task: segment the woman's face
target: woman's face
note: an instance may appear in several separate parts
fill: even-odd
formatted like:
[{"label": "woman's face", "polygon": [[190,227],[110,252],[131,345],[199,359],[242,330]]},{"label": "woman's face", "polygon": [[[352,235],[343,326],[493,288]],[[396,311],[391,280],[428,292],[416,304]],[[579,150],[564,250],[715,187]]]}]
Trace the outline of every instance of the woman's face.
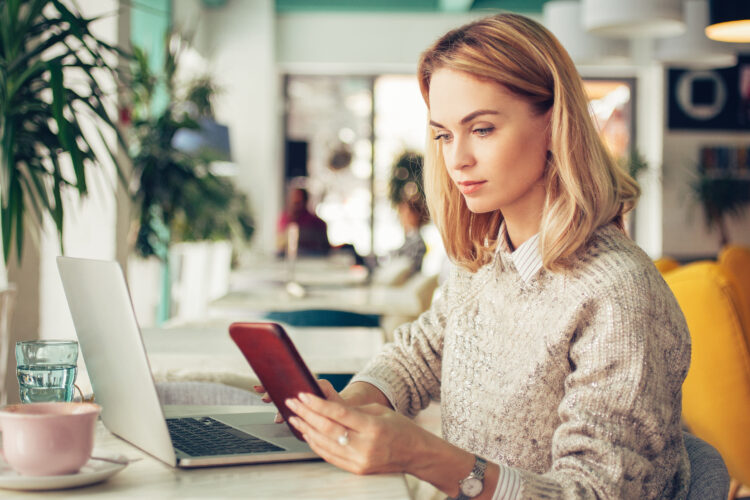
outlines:
[{"label": "woman's face", "polygon": [[448,69],[438,69],[432,76],[429,89],[430,117],[434,140],[441,142],[444,161],[451,178],[464,197],[469,210],[476,213],[482,213],[500,210],[506,218],[515,212],[530,214],[541,214],[545,196],[543,178],[547,158],[549,113],[537,114],[529,103],[511,93],[504,87],[496,83],[479,79],[467,73]]}]

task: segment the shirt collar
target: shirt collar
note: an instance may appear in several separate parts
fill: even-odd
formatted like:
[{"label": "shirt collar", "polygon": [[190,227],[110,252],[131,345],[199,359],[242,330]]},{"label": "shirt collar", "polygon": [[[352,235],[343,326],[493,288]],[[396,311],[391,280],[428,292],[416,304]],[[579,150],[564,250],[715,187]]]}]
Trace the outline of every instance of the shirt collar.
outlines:
[{"label": "shirt collar", "polygon": [[509,254],[522,280],[527,283],[539,272],[542,267],[543,263],[538,243],[541,233],[537,233],[511,252],[508,242],[508,236],[504,219],[501,223],[498,237],[499,249]]}]

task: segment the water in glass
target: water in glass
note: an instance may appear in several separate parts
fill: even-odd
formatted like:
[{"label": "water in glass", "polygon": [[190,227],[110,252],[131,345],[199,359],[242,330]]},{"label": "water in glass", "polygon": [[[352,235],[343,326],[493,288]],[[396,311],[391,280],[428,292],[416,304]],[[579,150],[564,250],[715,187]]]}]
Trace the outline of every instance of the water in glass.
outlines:
[{"label": "water in glass", "polygon": [[37,341],[18,342],[16,346],[17,374],[19,384],[21,401],[25,403],[37,402],[72,401],[74,394],[74,384],[76,376],[76,365],[78,353],[78,343],[74,341],[41,340]]}]

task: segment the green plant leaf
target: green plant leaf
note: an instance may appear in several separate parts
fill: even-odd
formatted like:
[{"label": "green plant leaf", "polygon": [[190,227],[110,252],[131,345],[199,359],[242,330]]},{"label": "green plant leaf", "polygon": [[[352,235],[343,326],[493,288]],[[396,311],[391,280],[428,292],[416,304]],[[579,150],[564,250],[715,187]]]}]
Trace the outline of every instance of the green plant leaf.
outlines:
[{"label": "green plant leaf", "polygon": [[21,54],[17,59],[12,60],[8,68],[8,72],[16,72],[19,68],[24,67],[31,61],[38,57],[44,52],[57,45],[70,35],[67,33],[61,33],[59,34],[53,35],[49,38],[43,41],[29,52]]},{"label": "green plant leaf", "polygon": [[59,136],[63,147],[70,155],[77,182],[77,187],[80,193],[86,193],[86,183],[82,152],[81,152],[75,139],[81,135],[73,133],[72,126],[64,116],[63,110],[65,103],[62,69],[59,61],[54,60],[47,63],[50,71],[50,85],[53,95],[53,100],[52,105],[54,117],[59,129]]},{"label": "green plant leaf", "polygon": [[86,31],[85,28],[88,23],[88,21],[78,15],[74,14],[63,4],[58,0],[51,0],[51,2],[59,12],[62,19],[69,23],[69,30],[76,38],[81,39]]},{"label": "green plant leaf", "polygon": [[9,101],[13,99],[17,90],[23,88],[28,81],[33,78],[38,78],[43,72],[47,70],[47,67],[45,63],[41,61],[37,61],[31,66],[30,66],[17,77],[7,82],[7,92],[6,97]]},{"label": "green plant leaf", "polygon": [[14,152],[15,142],[15,124],[4,119],[2,129],[2,164],[0,164],[0,206],[4,209],[8,208],[9,186],[10,179],[8,177],[9,172],[12,172],[15,164]]},{"label": "green plant leaf", "polygon": [[43,222],[43,211],[49,211],[51,208],[46,191],[39,183],[39,179],[31,172],[33,167],[29,166],[27,169],[21,171],[21,179],[24,186],[24,191],[27,195],[26,198],[33,211],[38,225],[42,228]]},{"label": "green plant leaf", "polygon": [[26,9],[27,13],[26,17],[23,21],[19,21],[19,31],[29,33],[34,23],[41,15],[44,7],[47,2],[46,0],[32,0],[26,2]]},{"label": "green plant leaf", "polygon": [[[19,256],[23,242],[24,225],[42,223],[45,212],[51,215],[61,239],[63,230],[63,190],[74,188],[84,195],[87,191],[86,170],[100,167],[97,154],[114,161],[119,179],[123,179],[121,169],[107,142],[103,141],[106,151],[94,150],[80,123],[80,116],[86,114],[98,124],[93,128],[100,139],[104,139],[103,128],[115,130],[119,144],[125,144],[124,137],[108,114],[103,101],[105,97],[98,79],[102,71],[111,75],[117,81],[121,80],[121,71],[106,62],[117,56],[128,56],[125,52],[98,39],[90,32],[89,25],[96,19],[88,19],[75,12],[68,2],[57,0],[0,0],[0,149],[0,205],[4,254],[8,256],[14,239]],[[63,75],[70,68],[80,70],[91,91],[91,95],[79,95],[64,87]],[[73,174],[65,178],[60,167],[60,155],[70,155]]]},{"label": "green plant leaf", "polygon": [[17,175],[15,176],[11,188],[11,201],[13,204],[13,211],[15,215],[16,250],[17,256],[19,263],[22,259],[22,253],[24,238],[24,206],[23,195]]},{"label": "green plant leaf", "polygon": [[12,221],[13,221],[12,213],[10,205],[8,206],[3,206],[0,210],[0,222],[2,225],[3,251],[6,263],[10,254],[11,240],[13,233]]},{"label": "green plant leaf", "polygon": [[52,174],[53,182],[53,187],[52,192],[55,202],[50,213],[57,229],[59,237],[62,243],[63,225],[63,208],[61,192],[64,183],[58,158],[52,155],[51,159],[54,166],[54,170]]},{"label": "green plant leaf", "polygon": [[12,53],[12,45],[14,38],[14,24],[17,20],[17,16],[19,5],[16,0],[5,0],[2,5],[2,10],[0,13],[0,38],[2,39],[3,47],[3,52],[6,56],[6,57]]}]

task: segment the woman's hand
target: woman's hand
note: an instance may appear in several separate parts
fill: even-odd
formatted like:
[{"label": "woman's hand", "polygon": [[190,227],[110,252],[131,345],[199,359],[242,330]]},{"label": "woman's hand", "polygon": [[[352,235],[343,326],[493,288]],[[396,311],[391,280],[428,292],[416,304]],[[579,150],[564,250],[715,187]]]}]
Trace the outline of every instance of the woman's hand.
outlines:
[{"label": "woman's hand", "polygon": [[357,474],[409,472],[416,463],[415,458],[428,447],[431,439],[439,439],[416,425],[409,419],[379,404],[371,404],[351,407],[340,401],[325,400],[310,394],[300,394],[299,399],[288,399],[285,404],[298,415],[289,419],[289,423],[301,433],[312,449],[326,461],[336,466]]},{"label": "woman's hand", "polygon": [[[317,380],[318,385],[328,401],[336,401],[340,403],[344,403],[344,401],[328,380],[322,379]],[[262,385],[257,385],[253,387],[256,393],[260,394],[263,402],[268,403],[273,402]],[[278,423],[282,423],[283,419],[280,413],[277,412],[273,422]]]}]

